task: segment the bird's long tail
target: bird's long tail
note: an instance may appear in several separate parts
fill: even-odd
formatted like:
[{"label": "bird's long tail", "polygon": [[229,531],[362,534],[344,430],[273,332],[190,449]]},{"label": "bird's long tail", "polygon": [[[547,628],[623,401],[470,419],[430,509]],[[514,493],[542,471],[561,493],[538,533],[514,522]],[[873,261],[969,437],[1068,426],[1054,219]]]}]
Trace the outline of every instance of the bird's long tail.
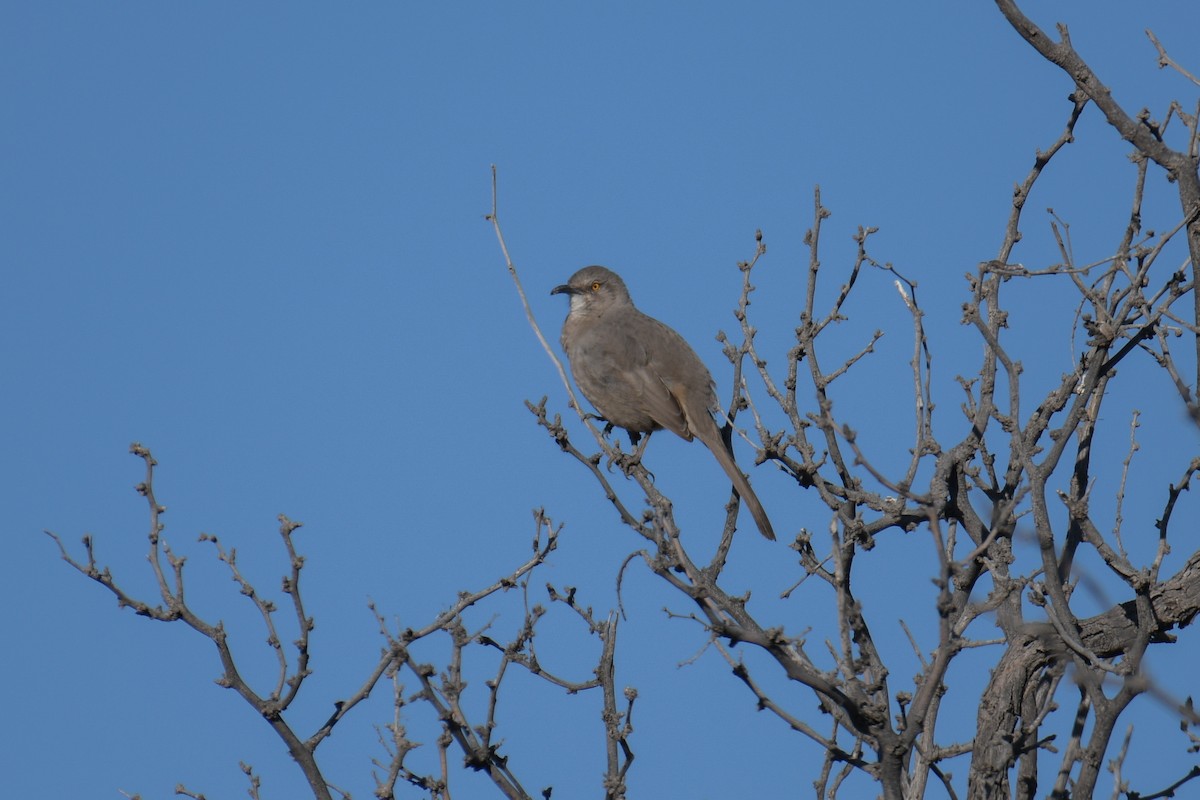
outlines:
[{"label": "bird's long tail", "polygon": [[712,452],[732,482],[733,487],[750,512],[759,530],[765,538],[772,541],[776,539],[771,523],[764,509],[746,477],[737,466],[733,455],[730,431],[728,425],[724,431],[718,428],[715,421],[708,417],[708,425],[699,424],[693,427],[693,432]]}]

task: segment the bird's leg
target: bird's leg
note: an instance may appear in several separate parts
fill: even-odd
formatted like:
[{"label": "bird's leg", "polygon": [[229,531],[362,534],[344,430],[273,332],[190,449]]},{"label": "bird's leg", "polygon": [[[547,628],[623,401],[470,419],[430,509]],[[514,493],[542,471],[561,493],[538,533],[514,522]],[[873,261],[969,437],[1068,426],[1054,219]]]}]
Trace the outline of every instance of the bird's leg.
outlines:
[{"label": "bird's leg", "polygon": [[[642,457],[650,438],[650,432],[643,434],[636,432],[630,431],[628,432],[631,443],[635,448],[633,453],[626,457],[621,465],[626,477],[630,476],[634,467],[641,465]],[[653,481],[656,477],[649,470],[645,470]]]},{"label": "bird's leg", "polygon": [[623,474],[628,478],[634,462],[631,455],[621,450],[619,441],[614,441],[612,445],[613,449],[613,454],[606,460],[606,468],[610,473],[615,463],[620,468]]},{"label": "bird's leg", "polygon": [[584,420],[594,420],[604,422],[605,424],[603,431],[604,435],[609,435],[613,428],[613,424],[601,415],[588,412],[584,412],[583,415]]},{"label": "bird's leg", "polygon": [[650,438],[650,431],[643,436],[641,433],[629,432],[631,443],[636,448],[633,456],[636,461],[640,462],[646,446]]},{"label": "bird's leg", "polygon": [[[606,466],[611,473],[613,465],[617,465],[626,477],[631,477],[634,468],[640,465],[643,452],[649,439],[649,435],[634,431],[627,431],[631,444],[634,448],[633,452],[627,454],[620,450],[619,443],[614,443],[616,454],[607,459]],[[610,422],[606,429],[607,434],[612,427]],[[647,474],[654,480],[654,475],[647,470]]]},{"label": "bird's leg", "polygon": [[[602,436],[606,437],[610,437],[615,427],[612,422],[599,415],[586,413],[584,418],[599,421],[603,421],[605,424],[602,430]],[[610,473],[615,457],[613,457],[608,459],[606,466]],[[630,433],[631,441],[636,444],[636,440],[633,433]]]},{"label": "bird's leg", "polygon": [[[614,446],[617,454],[609,457],[606,461],[606,469],[611,473],[614,463],[618,463],[623,473],[628,477],[630,473],[631,465],[627,463],[629,456],[621,452],[619,443],[614,442]],[[614,423],[598,415],[590,414],[585,415],[592,419],[606,422],[602,432],[603,437],[609,437],[612,433],[614,429]],[[640,435],[633,432],[628,432],[632,444],[637,444],[637,439]]]}]

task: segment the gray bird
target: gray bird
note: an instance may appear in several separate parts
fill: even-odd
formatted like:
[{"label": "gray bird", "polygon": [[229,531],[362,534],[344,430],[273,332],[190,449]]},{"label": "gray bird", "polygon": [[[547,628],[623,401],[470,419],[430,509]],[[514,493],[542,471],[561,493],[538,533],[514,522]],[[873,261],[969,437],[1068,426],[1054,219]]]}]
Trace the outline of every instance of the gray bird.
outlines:
[{"label": "gray bird", "polygon": [[761,533],[769,540],[776,539],[771,523],[747,479],[735,463],[731,447],[711,415],[717,405],[713,379],[700,358],[675,330],[636,309],[623,280],[608,268],[591,265],[576,272],[567,283],[551,289],[551,294],[566,293],[571,301],[560,339],[579,389],[607,422],[627,430],[635,444],[640,435],[664,428],[689,441],[696,437],[713,453],[751,513]]}]

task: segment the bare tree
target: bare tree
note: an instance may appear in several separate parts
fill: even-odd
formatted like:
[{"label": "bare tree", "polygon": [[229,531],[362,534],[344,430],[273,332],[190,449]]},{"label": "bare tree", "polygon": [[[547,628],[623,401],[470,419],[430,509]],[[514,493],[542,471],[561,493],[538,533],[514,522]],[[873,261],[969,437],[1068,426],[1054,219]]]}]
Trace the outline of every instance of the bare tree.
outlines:
[{"label": "bare tree", "polygon": [[[829,212],[815,191],[803,298],[793,344],[782,357],[760,351],[751,314],[752,276],[767,251],[759,232],[752,257],[742,264],[737,336],[721,336],[731,367],[729,422],[747,427],[761,464],[774,465],[823,510],[791,526],[797,581],[833,600],[832,636],[814,653],[795,619],[758,606],[729,578],[739,502],[731,494],[720,541],[708,556],[677,524],[673,506],[645,466],[607,436],[571,394],[585,432],[582,439],[542,402],[529,405],[541,428],[594,478],[622,521],[642,541],[621,572],[637,561],[691,606],[690,615],[755,703],[826,753],[813,785],[816,797],[833,797],[856,776],[873,782],[886,799],[961,795],[947,764],[969,762],[966,797],[1092,797],[1108,756],[1116,790],[1130,797],[1166,797],[1200,773],[1196,768],[1135,792],[1120,780],[1129,734],[1114,748],[1121,716],[1139,696],[1168,705],[1189,734],[1200,722],[1189,699],[1171,697],[1151,680],[1143,662],[1150,648],[1163,646],[1200,611],[1200,548],[1172,574],[1163,574],[1179,502],[1200,467],[1200,457],[1174,464],[1177,480],[1148,488],[1135,480],[1138,418],[1102,414],[1124,385],[1118,369],[1140,359],[1168,378],[1177,393],[1181,420],[1200,421],[1200,292],[1200,111],[1172,103],[1162,120],[1124,110],[1073,46],[1064,25],[1054,41],[1008,0],[996,0],[1000,11],[1021,37],[1074,81],[1062,129],[1017,184],[998,251],[967,275],[961,322],[981,347],[972,373],[958,377],[959,409],[935,414],[934,348],[912,275],[872,256],[870,227],[857,229],[857,255],[829,295],[821,245]],[[637,691],[616,689],[617,617],[582,606],[573,589],[546,586],[548,602],[570,610],[597,647],[594,674],[572,678],[550,674],[539,662],[534,633],[547,608],[533,599],[532,575],[558,543],[558,529],[538,510],[530,558],[487,586],[464,594],[422,628],[393,629],[377,611],[384,646],[323,726],[303,734],[287,722],[287,712],[309,674],[311,620],[300,595],[304,560],[294,544],[298,524],[281,517],[280,532],[290,567],[282,582],[297,636],[290,651],[277,629],[277,607],[239,574],[236,552],[205,536],[262,619],[279,666],[274,684],[257,690],[240,674],[221,624],[202,620],[184,598],[184,560],[162,544],[150,451],[132,446],[147,468],[140,490],[150,505],[149,558],[161,596],[156,605],[130,596],[96,560],[90,538],[79,561],[60,543],[63,557],[143,617],[185,624],[213,642],[223,667],[222,684],[242,695],[284,742],[318,799],[344,794],[327,782],[316,759],[321,742],[385,679],[391,684],[396,716],[381,728],[376,795],[389,799],[406,783],[430,798],[450,797],[452,750],[511,799],[533,796],[522,776],[534,766],[511,764],[496,737],[501,686],[517,668],[573,693],[595,689],[603,696],[604,797],[623,798],[633,757],[631,714]],[[1100,262],[1077,264],[1067,221],[1050,215],[1056,251],[1016,261],[1029,195],[1060,152],[1074,141],[1076,125],[1091,104],[1131,149],[1130,213]],[[868,274],[891,281],[911,321],[910,396],[912,434],[902,468],[893,471],[872,463],[871,448],[842,415],[831,388],[847,375],[867,369],[880,332],[865,334],[858,353],[832,357],[829,336]],[[904,535],[931,555],[936,641],[925,647],[910,635],[921,668],[901,687],[878,642],[879,624],[860,602],[857,577],[880,537]],[[1072,369],[1049,383],[1029,381],[1006,328],[1014,302],[1049,285],[1069,287],[1077,301],[1064,317],[1081,331]],[[973,737],[955,742],[939,733],[949,672],[959,658],[985,648],[995,656],[977,699]],[[467,625],[463,611],[512,589],[525,594],[525,614],[517,635],[505,643]],[[1121,503],[1134,491],[1157,493],[1160,509],[1149,558],[1141,561],[1123,537]],[[438,719],[439,771],[427,774],[410,768],[406,709],[426,703]],[[1164,178],[1178,192],[1180,213],[1157,231],[1142,227],[1146,185]],[[1083,613],[1086,556],[1123,595],[1100,613]],[[472,718],[463,702],[465,663],[490,664],[485,716]],[[1130,426],[1128,454],[1121,465],[1094,458],[1098,434],[1106,426]],[[1116,519],[1102,519],[1089,502],[1096,476],[1117,474]],[[416,658],[413,645],[432,636],[448,639],[451,655],[437,666]],[[765,687],[780,674],[817,700],[798,706]],[[502,233],[494,199],[490,218],[521,298],[525,296]],[[1196,80],[1150,33],[1162,64]],[[531,324],[552,359],[559,361],[526,304]],[[1182,238],[1187,256],[1182,266],[1167,263]],[[1027,569],[1016,554],[1026,540],[1035,556]],[[1191,352],[1178,357],[1170,344],[1191,340]],[[253,797],[258,779],[247,765]]]},{"label": "bare tree", "polygon": [[[189,604],[185,593],[184,562],[162,539],[164,507],[156,501],[153,484],[157,462],[146,447],[134,442],[130,451],[145,462],[145,478],[136,488],[149,505],[148,561],[157,581],[161,603],[153,604],[130,596],[119,585],[109,569],[97,564],[92,537],[84,537],[85,560],[75,560],[55,533],[62,557],[74,568],[112,592],[120,605],[154,621],[183,623],[214,643],[223,670],[218,683],[237,692],[279,736],[319,800],[348,795],[326,780],[318,763],[318,749],[334,730],[381,682],[391,683],[396,716],[378,730],[385,759],[376,759],[376,797],[394,798],[398,782],[411,784],[434,798],[448,797],[451,771],[447,750],[458,747],[468,768],[485,773],[505,798],[530,798],[492,738],[501,683],[510,667],[522,668],[572,693],[594,689],[603,691],[605,731],[612,744],[609,766],[614,785],[619,783],[632,758],[626,730],[636,693],[628,692],[619,698],[614,687],[616,618],[600,619],[576,601],[574,589],[560,592],[547,583],[549,601],[567,606],[601,645],[594,675],[576,682],[547,672],[539,663],[533,640],[536,623],[547,613],[544,605],[527,603],[525,617],[513,642],[497,642],[484,630],[468,630],[462,612],[497,593],[518,589],[528,594],[531,574],[557,546],[558,533],[540,510],[534,513],[535,528],[530,559],[485,588],[460,594],[450,607],[422,627],[392,630],[372,605],[385,644],[375,665],[364,665],[363,683],[333,703],[334,712],[321,726],[303,735],[285,717],[309,676],[311,617],[306,616],[300,583],[305,560],[294,544],[300,524],[281,515],[279,531],[290,566],[280,589],[290,600],[296,636],[293,655],[283,645],[277,604],[263,596],[239,571],[236,549],[226,549],[214,535],[201,534],[200,541],[210,543],[240,590],[260,616],[277,663],[275,683],[255,689],[239,669],[223,623],[203,620]],[[419,744],[409,738],[403,720],[405,707],[418,702],[433,708],[440,723],[438,774],[423,774],[406,767],[406,758]],[[473,719],[462,702],[464,661],[467,650],[493,650],[494,679],[489,681],[486,719]],[[416,658],[413,645],[435,635],[449,638],[450,656],[441,669]],[[242,765],[257,799],[259,780],[249,765]],[[417,687],[406,695],[403,682],[406,675]],[[178,795],[202,797],[179,785]]]}]

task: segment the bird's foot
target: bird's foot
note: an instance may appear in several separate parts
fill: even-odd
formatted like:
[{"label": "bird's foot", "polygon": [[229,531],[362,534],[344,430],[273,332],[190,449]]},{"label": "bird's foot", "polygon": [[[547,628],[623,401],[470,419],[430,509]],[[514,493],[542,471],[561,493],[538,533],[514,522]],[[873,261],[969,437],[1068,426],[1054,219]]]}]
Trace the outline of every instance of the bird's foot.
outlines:
[{"label": "bird's foot", "polygon": [[608,471],[611,472],[615,464],[625,476],[627,478],[632,477],[633,472],[640,463],[640,461],[635,454],[627,453],[617,450],[615,454],[610,456],[607,460],[607,465]]},{"label": "bird's foot", "polygon": [[626,478],[633,477],[635,470],[640,466],[653,482],[655,478],[654,474],[645,468],[641,460],[641,450],[639,449],[631,453],[626,453],[616,448],[614,455],[610,455],[606,462],[607,469],[610,473],[615,464]]},{"label": "bird's foot", "polygon": [[603,430],[604,435],[610,434],[613,428],[613,424],[601,415],[589,412],[584,412],[583,417],[585,421],[593,421],[605,423]]}]

